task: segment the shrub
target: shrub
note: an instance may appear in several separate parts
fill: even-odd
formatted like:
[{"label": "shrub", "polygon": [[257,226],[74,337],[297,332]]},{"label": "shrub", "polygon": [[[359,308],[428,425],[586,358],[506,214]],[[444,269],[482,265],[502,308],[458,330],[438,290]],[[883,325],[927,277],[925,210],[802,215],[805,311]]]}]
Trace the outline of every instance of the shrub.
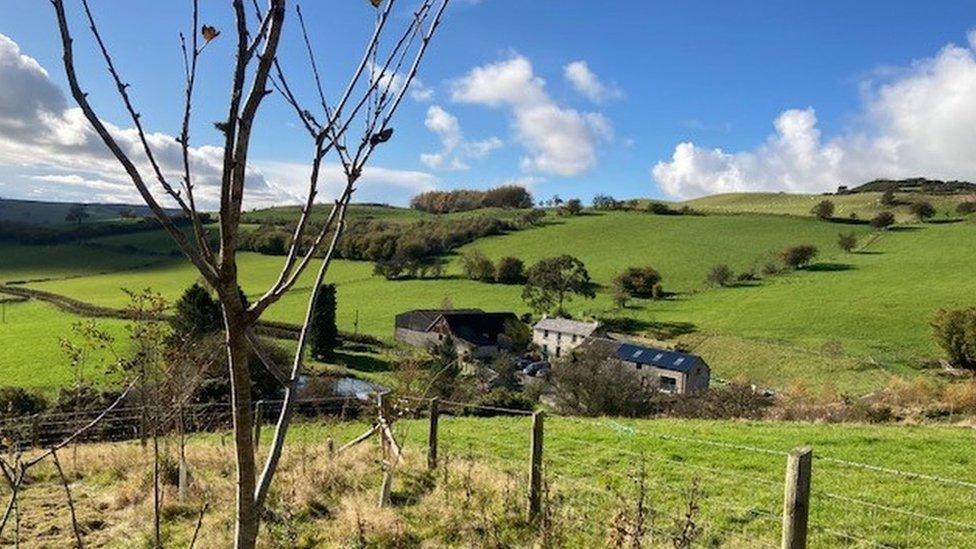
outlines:
[{"label": "shrub", "polygon": [[535,403],[523,394],[506,388],[498,388],[482,394],[476,401],[476,404],[487,408],[481,408],[471,407],[470,411],[472,415],[483,417],[499,416],[506,415],[514,415],[514,413],[493,409],[492,408],[526,411],[533,411]]},{"label": "shrub", "polygon": [[574,216],[582,213],[583,207],[581,200],[577,198],[573,198],[568,200],[563,208],[565,212],[569,214]]},{"label": "shrub", "polygon": [[954,383],[947,386],[943,396],[943,405],[954,413],[968,413],[972,414],[976,413],[976,381],[965,381],[967,382]]},{"label": "shrub", "polygon": [[525,272],[523,260],[513,257],[504,257],[499,260],[495,269],[495,281],[502,284],[522,284],[525,280]]},{"label": "shrub", "polygon": [[956,212],[962,215],[966,215],[976,213],[976,201],[965,201],[958,204],[956,208]]},{"label": "shrub", "polygon": [[485,191],[482,202],[482,206],[489,207],[510,208],[517,209],[532,208],[534,201],[532,195],[523,187],[515,185],[505,185]]},{"label": "shrub", "polygon": [[174,306],[174,314],[169,320],[175,337],[188,336],[195,337],[213,333],[222,329],[223,325],[222,315],[219,303],[215,300],[205,288],[198,284],[194,284],[186,290]]},{"label": "shrub", "polygon": [[462,269],[466,277],[472,280],[487,282],[494,282],[495,274],[494,264],[479,250],[473,250],[466,253],[462,258]]},{"label": "shrub", "polygon": [[650,213],[657,215],[672,215],[676,213],[675,211],[666,204],[659,202],[651,202],[646,206],[646,210]]},{"label": "shrub", "polygon": [[810,263],[818,253],[817,247],[810,245],[798,245],[788,248],[781,253],[780,257],[784,265],[794,269],[798,269],[802,268]]},{"label": "shrub", "polygon": [[846,234],[842,233],[838,235],[838,245],[844,252],[850,253],[856,248],[857,244],[857,236],[852,232]]},{"label": "shrub", "polygon": [[603,194],[596,194],[592,200],[592,208],[598,210],[615,210],[621,208],[621,203],[611,196]]},{"label": "shrub", "polygon": [[812,208],[811,213],[820,219],[827,220],[833,217],[835,209],[835,206],[833,202],[829,200],[822,200]]},{"label": "shrub", "polygon": [[936,211],[932,204],[926,201],[919,201],[911,204],[909,208],[911,213],[920,221],[923,221],[932,217],[935,215]]},{"label": "shrub", "polygon": [[732,270],[728,265],[720,264],[721,265],[716,265],[711,268],[706,278],[706,281],[711,284],[721,286],[728,286],[734,281],[734,274]]},{"label": "shrub", "polygon": [[895,223],[895,218],[894,214],[888,211],[884,211],[877,214],[870,222],[871,226],[876,229],[885,229]]},{"label": "shrub", "polygon": [[749,385],[732,383],[728,385],[716,387],[703,392],[686,395],[679,395],[668,397],[662,404],[662,413],[674,417],[708,419],[762,419],[766,411],[773,403],[772,397],[766,395]]},{"label": "shrub", "polygon": [[960,310],[941,310],[937,312],[932,323],[933,335],[938,346],[942,348],[950,362],[959,367],[970,369],[976,369],[976,307]]},{"label": "shrub", "polygon": [[645,266],[643,267],[629,267],[613,280],[614,287],[624,292],[631,297],[646,298],[655,298],[655,287],[660,284],[662,277],[652,266]]},{"label": "shrub", "polygon": [[898,204],[898,201],[895,195],[894,191],[889,189],[885,191],[882,195],[880,199],[880,204],[887,206],[893,206]]},{"label": "shrub", "polygon": [[336,289],[334,284],[321,285],[318,291],[309,332],[310,340],[310,350],[312,357],[320,359],[331,358],[338,344],[338,330],[336,324]]},{"label": "shrub", "polygon": [[603,354],[593,349],[588,349],[570,355],[564,360],[554,365],[551,378],[557,408],[564,413],[588,416],[638,416],[648,414],[651,410],[654,389],[645,385],[635,371],[625,368],[614,362],[606,360]]},{"label": "shrub", "polygon": [[31,415],[37,414],[43,411],[47,408],[48,404],[43,396],[30,392],[20,387],[0,387],[0,417],[9,417]]}]

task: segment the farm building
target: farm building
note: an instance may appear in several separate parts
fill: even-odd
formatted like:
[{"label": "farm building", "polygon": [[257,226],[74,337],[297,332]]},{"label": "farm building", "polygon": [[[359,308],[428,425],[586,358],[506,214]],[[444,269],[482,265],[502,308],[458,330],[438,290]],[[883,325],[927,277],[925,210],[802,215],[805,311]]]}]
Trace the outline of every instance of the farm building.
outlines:
[{"label": "farm building", "polygon": [[608,360],[635,371],[645,383],[652,384],[665,393],[688,394],[708,389],[710,381],[710,367],[701,357],[692,354],[643,346],[607,338],[597,337],[586,340],[586,348],[605,356]]},{"label": "farm building", "polygon": [[581,344],[584,340],[597,334],[601,325],[597,322],[583,322],[569,319],[544,317],[538,323],[533,326],[533,342],[542,352],[544,356],[558,358]]},{"label": "farm building", "polygon": [[395,321],[395,339],[408,345],[430,347],[451,338],[459,355],[464,358],[488,358],[511,346],[505,334],[509,323],[516,323],[520,322],[513,312],[486,312],[479,309],[457,309],[455,310],[415,310],[397,314]]}]

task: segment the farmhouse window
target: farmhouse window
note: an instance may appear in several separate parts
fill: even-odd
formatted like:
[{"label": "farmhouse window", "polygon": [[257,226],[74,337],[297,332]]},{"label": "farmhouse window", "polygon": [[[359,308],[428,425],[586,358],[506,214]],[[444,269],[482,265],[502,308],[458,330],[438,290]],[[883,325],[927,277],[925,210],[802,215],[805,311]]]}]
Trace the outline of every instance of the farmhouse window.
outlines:
[{"label": "farmhouse window", "polygon": [[659,380],[661,389],[668,392],[673,392],[676,390],[676,386],[677,380],[674,378],[666,376],[660,376]]}]

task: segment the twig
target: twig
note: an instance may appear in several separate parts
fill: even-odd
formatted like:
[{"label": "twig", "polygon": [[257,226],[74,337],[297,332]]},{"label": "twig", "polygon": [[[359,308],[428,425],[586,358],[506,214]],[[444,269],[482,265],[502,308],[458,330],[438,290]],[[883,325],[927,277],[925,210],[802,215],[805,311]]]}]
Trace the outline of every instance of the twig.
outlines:
[{"label": "twig", "polygon": [[65,493],[70,514],[73,531],[75,536],[78,548],[83,549],[84,545],[81,532],[78,523],[73,499],[68,480],[61,465],[56,451],[52,451],[52,456],[55,467],[60,477]]},{"label": "twig", "polygon": [[201,507],[194,530],[191,540],[188,546],[188,549],[193,549],[198,538],[199,533],[201,529],[204,516],[209,506],[209,502],[205,502]]}]

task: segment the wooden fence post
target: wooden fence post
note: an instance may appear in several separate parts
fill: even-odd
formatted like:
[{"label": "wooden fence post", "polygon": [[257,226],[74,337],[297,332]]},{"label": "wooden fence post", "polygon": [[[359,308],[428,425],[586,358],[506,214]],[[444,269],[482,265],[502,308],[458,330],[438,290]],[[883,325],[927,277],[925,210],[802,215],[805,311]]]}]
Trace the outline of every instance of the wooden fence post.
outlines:
[{"label": "wooden fence post", "polygon": [[256,453],[259,449],[263,420],[263,415],[264,400],[259,400],[255,403],[254,420],[254,448]]},{"label": "wooden fence post", "polygon": [[438,427],[439,411],[439,399],[435,397],[430,400],[429,409],[428,455],[427,456],[428,470],[434,470],[437,466]]},{"label": "wooden fence post", "polygon": [[530,457],[528,515],[529,523],[535,523],[541,513],[542,495],[542,468],[544,425],[544,412],[536,411],[532,417],[531,452]]},{"label": "wooden fence post", "polygon": [[788,454],[785,483],[781,549],[805,549],[807,545],[807,537],[809,510],[809,504],[812,470],[812,447],[803,447],[795,449]]}]

